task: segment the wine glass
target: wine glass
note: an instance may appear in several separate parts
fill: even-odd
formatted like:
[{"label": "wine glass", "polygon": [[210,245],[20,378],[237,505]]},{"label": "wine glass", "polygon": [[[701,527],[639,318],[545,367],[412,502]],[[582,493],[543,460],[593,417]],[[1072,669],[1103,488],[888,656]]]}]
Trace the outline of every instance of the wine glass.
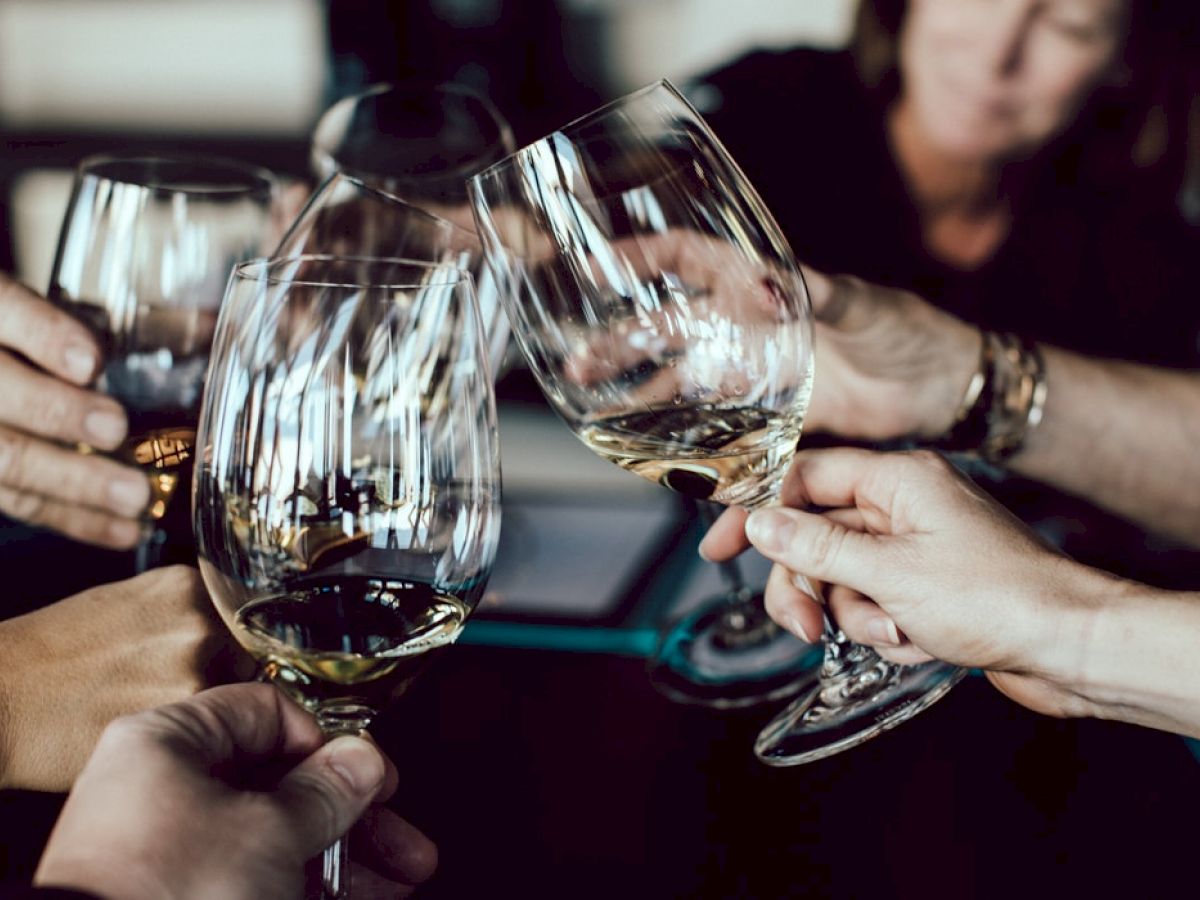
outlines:
[{"label": "wine glass", "polygon": [[459,224],[470,227],[465,179],[509,155],[516,147],[510,126],[489,99],[465,86],[452,83],[435,84],[416,80],[393,84],[376,84],[357,94],[339,100],[323,113],[314,129],[311,142],[311,164],[318,177],[325,178],[340,170],[423,208],[451,205],[468,214]]},{"label": "wine glass", "polygon": [[188,482],[204,374],[224,286],[234,263],[262,253],[269,239],[277,182],[267,170],[224,159],[104,155],[86,159],[78,166],[46,294],[96,332],[107,358],[96,387],[123,403],[129,418],[129,435],[114,456],[147,471],[153,489],[147,527],[134,559],[139,572],[163,562],[193,561],[188,510],[170,502],[180,481]]},{"label": "wine glass", "polygon": [[[326,736],[361,732],[381,708],[399,696],[436,651],[454,642],[482,594],[495,555],[499,525],[499,465],[494,398],[469,276],[451,266],[390,259],[307,256],[249,262],[237,267],[230,279],[200,421],[194,489],[194,514],[200,570],[222,619],[260,664],[263,675],[315,714]],[[324,879],[327,896],[345,896],[347,858],[344,839],[325,853]]]},{"label": "wine glass", "polygon": [[475,293],[487,341],[487,353],[493,374],[501,373],[508,345],[509,327],[498,298],[494,279],[483,262],[483,250],[468,214],[468,229],[405,201],[385,188],[348,173],[335,171],[318,187],[284,235],[272,255],[278,258],[309,254],[401,258],[451,264],[470,272],[474,280]]},{"label": "wine glass", "polygon": [[[474,212],[519,346],[550,402],[575,433],[594,451],[636,474],[693,497],[754,508],[774,502],[797,444],[813,381],[813,336],[808,293],[794,259],[769,211],[699,115],[668,82],[659,82],[578,120],[471,179]],[[719,608],[702,610],[676,626],[652,663],[652,674],[681,692],[693,690],[721,700],[779,694],[804,666],[807,646],[773,626],[760,603],[733,596]],[[827,623],[819,684],[804,698],[810,713],[803,724],[811,746],[799,762],[836,752],[902,720],[947,690],[962,672],[940,663],[909,667],[892,666]]]}]

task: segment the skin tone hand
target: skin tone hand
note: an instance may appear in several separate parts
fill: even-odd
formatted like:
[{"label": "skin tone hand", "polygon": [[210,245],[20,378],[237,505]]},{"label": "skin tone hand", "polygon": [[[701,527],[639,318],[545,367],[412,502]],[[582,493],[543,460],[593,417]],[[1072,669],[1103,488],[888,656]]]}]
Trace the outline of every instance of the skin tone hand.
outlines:
[{"label": "skin tone hand", "polygon": [[817,376],[804,430],[834,433],[844,437],[868,440],[884,440],[908,436],[932,438],[947,432],[979,361],[982,340],[977,330],[908,292],[871,285],[849,276],[829,276],[808,267],[802,267],[816,318]]},{"label": "skin tone hand", "polygon": [[71,447],[83,443],[100,451],[114,450],[126,435],[127,417],[116,400],[86,389],[99,372],[102,353],[90,331],[64,311],[0,273],[0,511],[13,518],[61,532],[71,538],[104,547],[123,549],[136,545],[139,535],[138,518],[150,501],[149,483],[141,472],[99,455],[82,454]]},{"label": "skin tone hand", "polygon": [[0,644],[4,649],[4,666],[0,668],[0,787],[63,792],[71,785],[106,724],[116,717],[187,697],[211,684],[252,676],[253,667],[216,615],[195,569],[178,566],[151,571],[131,579],[97,587],[29,613],[0,622]]},{"label": "skin tone hand", "polygon": [[1200,597],[1153,590],[1080,565],[1053,551],[934,453],[882,454],[848,448],[799,453],[783,487],[781,506],[757,511],[747,518],[744,510],[728,510],[706,536],[700,550],[710,559],[728,559],[751,543],[776,564],[765,592],[768,611],[783,626],[807,638],[820,633],[821,607],[793,584],[792,572],[819,580],[838,625],[854,640],[872,645],[887,659],[910,664],[933,656],[959,665],[983,668],[994,685],[1020,704],[1050,715],[1107,717],[1200,735],[1200,712],[1193,701],[1200,679],[1194,644],[1200,633]]},{"label": "skin tone hand", "polygon": [[212,689],[182,702],[118,719],[108,727],[70,795],[43,854],[34,880],[37,885],[80,889],[123,900],[205,897],[254,900],[302,897],[306,861],[319,854],[367,811],[354,837],[368,859],[352,873],[354,897],[405,897],[436,868],[436,847],[417,830],[383,807],[367,808],[390,797],[399,783],[396,771],[372,743],[349,735],[325,744],[315,720],[270,685],[250,683]]},{"label": "skin tone hand", "polygon": [[[1193,451],[1196,438],[1190,423],[1200,421],[1200,377],[1196,373],[1085,357],[1043,344],[1047,397],[1041,423],[1028,435],[1022,449],[1006,462],[1013,472],[1083,498],[1150,531],[1200,547],[1200,459]],[[864,440],[937,437],[949,429],[979,362],[981,337],[977,330],[909,293],[873,285],[845,276],[832,277],[804,268],[816,318],[817,375],[804,429]]]}]

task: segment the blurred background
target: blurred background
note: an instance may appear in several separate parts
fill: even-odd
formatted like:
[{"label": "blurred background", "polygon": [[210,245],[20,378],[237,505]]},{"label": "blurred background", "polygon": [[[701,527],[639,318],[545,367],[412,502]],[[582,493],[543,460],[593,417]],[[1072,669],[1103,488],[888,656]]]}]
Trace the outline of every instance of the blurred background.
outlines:
[{"label": "blurred background", "polygon": [[241,0],[0,0],[0,265],[39,290],[45,287],[70,183],[70,167],[94,152],[174,150],[231,155],[298,177],[308,176],[308,135],[318,116],[330,103],[369,84],[414,76],[464,83],[489,95],[512,124],[519,144],[532,140],[606,99],[665,76],[682,81],[756,46],[839,45],[848,38],[857,0],[747,0],[732,14],[726,0]]}]

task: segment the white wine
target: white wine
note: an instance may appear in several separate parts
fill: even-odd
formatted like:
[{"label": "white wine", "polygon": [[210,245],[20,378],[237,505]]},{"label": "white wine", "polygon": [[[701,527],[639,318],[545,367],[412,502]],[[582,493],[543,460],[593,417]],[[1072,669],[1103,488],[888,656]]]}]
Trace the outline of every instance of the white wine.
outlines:
[{"label": "white wine", "polygon": [[[114,454],[118,458],[144,469],[150,477],[151,502],[146,514],[152,519],[161,519],[165,514],[170,500],[181,481],[186,484],[190,480],[191,466],[196,430],[194,426],[176,426],[163,428],[151,428],[130,434]],[[149,418],[142,416],[134,419],[131,424],[139,424],[137,418]]]},{"label": "white wine", "polygon": [[733,407],[711,403],[669,407],[597,420],[579,432],[582,440],[597,454],[634,473],[690,497],[729,505],[754,503],[773,495],[795,452],[800,433],[801,415],[790,419],[756,407]]},{"label": "white wine", "polygon": [[266,675],[303,705],[314,710],[333,705],[354,704],[378,711],[400,695],[428,661],[431,652],[455,642],[473,606],[474,592],[464,592],[462,596],[438,590],[425,583],[344,575],[318,575],[296,579],[281,593],[249,604],[236,612],[235,635],[262,664]]}]

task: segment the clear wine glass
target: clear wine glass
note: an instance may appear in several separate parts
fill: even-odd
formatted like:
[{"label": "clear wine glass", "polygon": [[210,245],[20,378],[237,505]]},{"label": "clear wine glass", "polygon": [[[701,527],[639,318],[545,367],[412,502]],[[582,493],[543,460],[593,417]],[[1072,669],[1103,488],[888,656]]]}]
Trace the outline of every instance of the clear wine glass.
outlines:
[{"label": "clear wine glass", "polygon": [[[778,227],[745,177],[697,113],[669,83],[662,82],[610,104],[523,149],[471,180],[474,211],[518,344],[551,404],[588,447],[624,468],[689,496],[753,508],[772,504],[795,451],[813,380],[813,336],[808,295],[797,265]],[[782,694],[804,672],[808,647],[771,624],[760,603],[736,596],[687,618],[668,635],[652,665],[652,675],[675,690],[730,701]],[[854,645],[829,623],[819,684],[806,696],[811,758],[836,752],[910,716],[952,684],[961,671],[939,663],[910,667],[891,666],[867,648]]]},{"label": "clear wine glass", "polygon": [[516,148],[511,128],[490,99],[463,85],[415,80],[393,84],[376,84],[361,92],[338,101],[323,113],[312,133],[311,164],[318,177],[325,178],[339,170],[426,209],[449,205],[468,213],[460,225],[470,227],[465,179],[509,155]]},{"label": "clear wine glass", "polygon": [[[382,707],[398,697],[435,652],[453,643],[482,594],[496,551],[499,526],[499,466],[494,397],[469,275],[449,266],[398,260],[307,256],[246,263],[236,268],[229,284],[201,415],[194,487],[194,513],[200,569],[217,609],[240,643],[259,661],[264,676],[314,713],[327,736],[361,732]],[[347,895],[347,857],[344,838],[325,855],[324,884],[327,896]]]},{"label": "clear wine glass", "polygon": [[318,187],[284,235],[272,255],[276,257],[290,257],[308,254],[402,258],[454,265],[471,273],[488,346],[488,356],[493,374],[501,373],[508,345],[509,325],[498,298],[494,277],[483,263],[483,251],[464,199],[463,206],[469,229],[411,204],[384,188],[351,174],[335,171]]},{"label": "clear wine glass", "polygon": [[106,155],[88,158],[78,166],[46,293],[94,331],[106,353],[106,363],[96,386],[123,403],[129,418],[128,437],[115,456],[146,470],[153,493],[145,534],[134,561],[139,572],[163,562],[194,562],[188,509],[171,501],[179,482],[188,482],[205,369],[224,286],[234,263],[262,253],[269,246],[277,185],[272,174],[260,168],[224,159]]}]

